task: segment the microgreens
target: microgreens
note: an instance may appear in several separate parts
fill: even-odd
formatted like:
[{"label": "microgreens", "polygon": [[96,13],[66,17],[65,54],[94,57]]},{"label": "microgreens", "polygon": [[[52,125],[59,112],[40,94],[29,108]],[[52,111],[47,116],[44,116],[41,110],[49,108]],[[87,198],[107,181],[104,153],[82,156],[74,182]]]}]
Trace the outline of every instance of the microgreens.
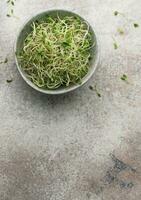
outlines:
[{"label": "microgreens", "polygon": [[39,22],[34,22],[32,25],[32,30],[30,34],[25,39],[23,48],[17,57],[19,57],[21,66],[26,73],[32,82],[37,86],[41,88],[55,89],[61,86],[67,87],[71,84],[81,83],[82,78],[88,73],[91,56],[90,49],[95,45],[92,42],[92,36],[89,30],[89,25],[77,17],[66,16],[62,18],[58,17],[47,17],[46,20]]}]

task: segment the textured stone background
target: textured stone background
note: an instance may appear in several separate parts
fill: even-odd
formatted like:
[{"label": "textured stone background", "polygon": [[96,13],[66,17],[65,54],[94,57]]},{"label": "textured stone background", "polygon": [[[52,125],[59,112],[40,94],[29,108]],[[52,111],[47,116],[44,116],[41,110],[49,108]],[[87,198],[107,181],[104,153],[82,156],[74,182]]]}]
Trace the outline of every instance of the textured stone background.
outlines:
[{"label": "textured stone background", "polygon": [[[0,67],[0,200],[113,200],[137,200],[141,199],[141,10],[141,1],[139,0],[71,0],[17,0],[15,7],[15,14],[19,19],[6,17],[7,11],[6,0],[0,0],[0,60],[8,56],[9,64],[1,64]],[[98,68],[95,74],[89,83],[80,89],[70,94],[55,97],[47,96],[38,93],[29,87],[21,78],[16,68],[13,55],[13,46],[17,32],[26,19],[39,12],[52,8],[65,8],[77,12],[89,21],[96,30],[100,41],[101,49],[101,64]],[[94,92],[89,90],[89,84],[93,85],[96,84],[102,96],[100,99]],[[124,72],[129,76],[129,85],[119,79]],[[124,13],[126,17],[112,15],[115,10]],[[119,46],[116,51],[113,46],[113,38],[115,38]],[[125,34],[120,36],[117,31],[118,28],[123,28]],[[134,28],[133,23],[136,22],[140,24],[140,28]],[[7,84],[6,80],[12,78],[13,82]]]}]

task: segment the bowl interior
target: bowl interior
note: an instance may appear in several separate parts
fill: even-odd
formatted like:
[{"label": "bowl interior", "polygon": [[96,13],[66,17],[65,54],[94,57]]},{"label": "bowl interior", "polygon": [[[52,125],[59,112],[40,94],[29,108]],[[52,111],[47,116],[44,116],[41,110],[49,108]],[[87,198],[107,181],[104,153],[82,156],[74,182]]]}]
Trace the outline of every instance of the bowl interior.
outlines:
[{"label": "bowl interior", "polygon": [[80,19],[88,24],[90,24],[88,22],[78,15],[69,11],[61,10],[50,10],[52,11],[47,11],[39,14],[32,18],[24,25],[22,29],[21,29],[16,42],[15,49],[15,57],[17,66],[19,71],[23,78],[30,86],[39,91],[43,93],[50,94],[59,94],[68,92],[73,90],[79,87],[88,81],[89,78],[91,77],[95,70],[97,64],[98,54],[98,48],[96,36],[91,26],[89,25],[89,30],[91,33],[92,37],[92,41],[95,42],[95,46],[91,48],[90,53],[91,54],[90,67],[88,73],[83,77],[82,82],[81,84],[73,85],[71,85],[67,87],[59,87],[59,88],[54,90],[44,89],[38,87],[33,83],[31,82],[22,68],[21,68],[19,60],[17,56],[23,47],[25,38],[26,38],[28,34],[32,31],[31,24],[34,22],[39,22],[44,20],[49,16],[53,17],[57,17],[58,14],[60,18],[63,18],[65,16],[76,16],[80,18]]}]

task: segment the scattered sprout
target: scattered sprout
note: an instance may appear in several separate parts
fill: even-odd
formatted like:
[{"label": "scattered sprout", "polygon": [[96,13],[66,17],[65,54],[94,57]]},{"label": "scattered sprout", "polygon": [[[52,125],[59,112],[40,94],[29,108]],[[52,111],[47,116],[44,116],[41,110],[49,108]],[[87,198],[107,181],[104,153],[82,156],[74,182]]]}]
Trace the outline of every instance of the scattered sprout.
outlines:
[{"label": "scattered sprout", "polygon": [[0,62],[0,64],[6,64],[8,62],[8,58],[5,58],[5,60]]},{"label": "scattered sprout", "polygon": [[123,74],[120,79],[123,81],[128,82],[128,76],[125,74]]},{"label": "scattered sprout", "polygon": [[115,11],[114,14],[115,16],[119,15],[123,17],[127,20],[129,19],[125,16],[125,14],[124,13],[117,11]]},{"label": "scattered sprout", "polygon": [[[136,28],[140,27],[139,26],[139,24],[137,23],[133,23],[133,19],[128,18],[125,14],[117,11],[114,11],[114,15],[116,16],[119,15],[123,17],[125,19],[126,19],[127,22],[132,23],[134,24],[132,25]],[[119,34],[125,34],[123,33],[125,32],[121,33]]]},{"label": "scattered sprout", "polygon": [[90,90],[95,91],[98,97],[101,97],[101,95],[97,88],[97,87],[96,83],[94,87],[90,85],[89,88]]},{"label": "scattered sprout", "polygon": [[8,3],[9,9],[8,14],[5,16],[9,17],[13,16],[14,12],[13,7],[15,5],[15,1],[17,0],[7,0],[7,5]]}]

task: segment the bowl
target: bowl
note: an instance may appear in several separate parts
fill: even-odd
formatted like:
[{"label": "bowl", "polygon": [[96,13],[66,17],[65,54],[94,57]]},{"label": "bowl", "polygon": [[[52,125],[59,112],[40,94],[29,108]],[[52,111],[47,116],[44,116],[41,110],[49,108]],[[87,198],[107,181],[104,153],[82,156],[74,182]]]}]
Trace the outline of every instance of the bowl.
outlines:
[{"label": "bowl", "polygon": [[[22,77],[28,85],[29,85],[36,90],[42,93],[55,95],[59,94],[63,94],[74,90],[80,87],[86,83],[92,76],[94,73],[97,66],[99,62],[99,58],[98,43],[95,32],[91,26],[87,21],[77,14],[70,11],[62,10],[49,10],[36,15],[26,22],[22,28],[21,29],[17,37],[14,49],[15,53],[15,57],[16,65]],[[88,73],[82,78],[81,84],[69,85],[71,86],[65,87],[60,87],[56,89],[50,90],[52,89],[43,89],[36,86],[27,76],[27,75],[22,68],[20,64],[20,62],[17,55],[23,47],[24,41],[27,36],[31,31],[31,24],[36,21],[40,21],[44,20],[47,16],[56,17],[58,14],[60,17],[67,16],[76,16],[80,18],[80,19],[88,24],[89,24],[89,31],[90,31],[92,36],[92,40],[95,41],[95,46],[91,48],[90,52],[91,56],[90,65]]]}]

